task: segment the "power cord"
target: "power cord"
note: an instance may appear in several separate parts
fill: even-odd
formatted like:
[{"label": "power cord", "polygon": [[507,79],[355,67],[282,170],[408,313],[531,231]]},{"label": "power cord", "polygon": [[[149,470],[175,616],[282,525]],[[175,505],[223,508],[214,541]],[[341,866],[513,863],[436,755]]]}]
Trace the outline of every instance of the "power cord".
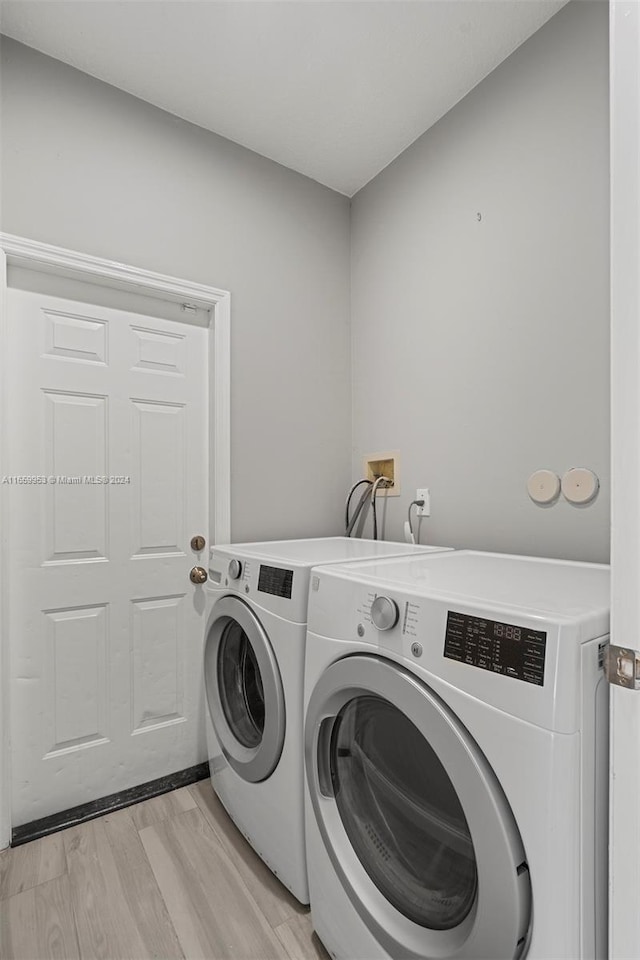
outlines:
[{"label": "power cord", "polygon": [[413,532],[411,514],[411,509],[413,506],[420,507],[424,506],[424,499],[417,500],[413,500],[409,505],[407,515],[407,524],[410,541],[414,545],[416,542],[415,537]]}]

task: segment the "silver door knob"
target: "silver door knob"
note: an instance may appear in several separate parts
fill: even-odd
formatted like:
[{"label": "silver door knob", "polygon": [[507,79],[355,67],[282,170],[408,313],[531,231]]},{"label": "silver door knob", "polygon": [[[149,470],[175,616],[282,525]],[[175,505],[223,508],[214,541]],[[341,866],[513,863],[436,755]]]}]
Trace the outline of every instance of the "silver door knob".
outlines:
[{"label": "silver door knob", "polygon": [[389,630],[397,623],[399,615],[398,605],[391,599],[384,596],[377,596],[373,602],[371,608],[371,618],[374,625],[378,630],[383,631]]},{"label": "silver door knob", "polygon": [[242,573],[242,564],[238,559],[233,559],[229,562],[228,569],[228,575],[230,579],[235,580],[239,579]]},{"label": "silver door knob", "polygon": [[208,580],[208,574],[206,569],[200,566],[194,566],[190,572],[190,580],[195,584],[202,584]]}]

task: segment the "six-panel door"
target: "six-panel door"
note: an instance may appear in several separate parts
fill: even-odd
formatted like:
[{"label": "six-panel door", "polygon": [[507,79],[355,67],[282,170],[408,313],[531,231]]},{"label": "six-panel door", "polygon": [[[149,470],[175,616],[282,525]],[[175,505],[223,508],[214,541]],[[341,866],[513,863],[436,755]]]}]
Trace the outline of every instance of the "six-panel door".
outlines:
[{"label": "six-panel door", "polygon": [[207,531],[208,399],[206,328],[10,289],[10,476],[2,479],[10,487],[11,599],[11,723],[14,826],[193,765],[206,758],[201,719],[204,588],[190,583],[189,569],[207,556],[190,550],[191,536]]}]

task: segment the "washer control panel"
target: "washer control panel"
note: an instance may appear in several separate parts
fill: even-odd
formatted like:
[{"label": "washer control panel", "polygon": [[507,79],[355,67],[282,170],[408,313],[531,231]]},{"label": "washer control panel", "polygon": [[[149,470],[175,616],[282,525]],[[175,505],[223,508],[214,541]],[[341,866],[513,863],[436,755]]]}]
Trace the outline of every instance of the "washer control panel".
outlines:
[{"label": "washer control panel", "polygon": [[391,630],[397,623],[403,636],[416,637],[418,632],[420,608],[418,603],[407,600],[395,600],[368,590],[356,608],[356,614],[367,623],[372,623],[379,631]]},{"label": "washer control panel", "polygon": [[444,657],[463,663],[540,686],[544,685],[544,670],[547,633],[529,628],[449,610],[447,616],[444,650]]},{"label": "washer control panel", "polygon": [[293,581],[293,570],[262,564],[260,565],[257,591],[287,599],[291,599],[292,595]]}]

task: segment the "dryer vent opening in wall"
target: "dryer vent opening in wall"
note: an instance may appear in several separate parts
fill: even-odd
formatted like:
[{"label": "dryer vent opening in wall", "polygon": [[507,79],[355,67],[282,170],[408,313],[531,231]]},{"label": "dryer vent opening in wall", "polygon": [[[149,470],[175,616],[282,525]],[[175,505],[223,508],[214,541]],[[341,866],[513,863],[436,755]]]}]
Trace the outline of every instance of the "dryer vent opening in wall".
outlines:
[{"label": "dryer vent opening in wall", "polygon": [[388,452],[366,455],[363,460],[363,477],[369,480],[374,481],[382,476],[391,481],[392,485],[379,487],[378,495],[395,496],[400,496],[399,457],[397,452]]}]

